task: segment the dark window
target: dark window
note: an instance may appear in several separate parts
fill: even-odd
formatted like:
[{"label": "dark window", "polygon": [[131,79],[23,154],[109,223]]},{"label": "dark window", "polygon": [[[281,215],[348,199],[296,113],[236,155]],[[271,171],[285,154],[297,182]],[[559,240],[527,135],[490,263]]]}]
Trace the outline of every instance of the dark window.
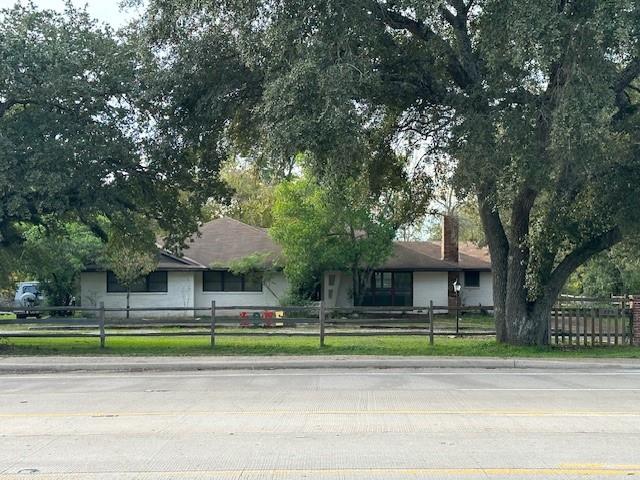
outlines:
[{"label": "dark window", "polygon": [[374,289],[391,289],[393,285],[393,276],[392,272],[374,272]]},{"label": "dark window", "polygon": [[168,280],[166,271],[157,271],[151,273],[146,277],[147,287],[146,292],[168,292]]},{"label": "dark window", "polygon": [[223,290],[227,292],[239,292],[243,291],[242,285],[243,281],[243,276],[234,275],[229,272],[224,272],[223,281]]},{"label": "dark window", "polygon": [[203,273],[203,291],[208,292],[215,292],[219,291],[230,292],[262,292],[262,276],[258,274],[246,275],[235,275],[230,272],[224,271],[207,271]]},{"label": "dark window", "polygon": [[[139,279],[132,285],[130,291],[137,293],[145,293],[149,292],[164,293],[168,292],[168,275],[166,271],[155,271],[157,272],[152,272],[146,276]],[[120,284],[116,276],[113,272],[109,271],[107,273],[107,293],[127,293],[127,288]]]},{"label": "dark window", "polygon": [[480,272],[478,271],[465,271],[464,275],[465,287],[479,287],[480,285]]},{"label": "dark window", "polygon": [[393,287],[397,290],[412,290],[412,272],[394,272]]},{"label": "dark window", "polygon": [[380,271],[373,274],[370,287],[364,294],[363,305],[368,306],[411,306],[413,303],[413,272],[398,272]]},{"label": "dark window", "polygon": [[112,293],[123,293],[128,290],[118,282],[116,275],[113,272],[109,271],[107,273],[107,292]]},{"label": "dark window", "polygon": [[203,291],[213,292],[214,291],[223,291],[223,271],[207,271],[203,273]]}]

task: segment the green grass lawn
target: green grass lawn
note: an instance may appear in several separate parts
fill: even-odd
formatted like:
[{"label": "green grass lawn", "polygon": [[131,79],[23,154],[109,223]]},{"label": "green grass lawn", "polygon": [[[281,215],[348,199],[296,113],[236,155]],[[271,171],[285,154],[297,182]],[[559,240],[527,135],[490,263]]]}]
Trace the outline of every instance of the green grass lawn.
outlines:
[{"label": "green grass lawn", "polygon": [[328,337],[324,348],[319,347],[317,338],[293,337],[260,338],[236,337],[219,337],[215,348],[211,349],[208,337],[107,337],[106,348],[100,350],[98,338],[52,338],[6,339],[0,340],[0,355],[140,355],[298,355],[383,355],[414,356],[418,355],[451,356],[541,357],[570,358],[582,357],[640,358],[640,348],[624,346],[609,347],[515,347],[499,344],[490,338],[458,338],[436,337],[435,346],[430,346],[426,337],[403,337],[384,336],[380,337]]}]

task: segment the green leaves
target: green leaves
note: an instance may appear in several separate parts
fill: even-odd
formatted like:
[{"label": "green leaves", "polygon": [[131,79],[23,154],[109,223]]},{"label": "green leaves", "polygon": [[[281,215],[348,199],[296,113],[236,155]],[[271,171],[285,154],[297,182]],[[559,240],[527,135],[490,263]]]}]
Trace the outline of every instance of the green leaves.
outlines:
[{"label": "green leaves", "polygon": [[101,266],[113,272],[121,285],[129,289],[140,279],[156,269],[158,265],[158,250],[152,236],[148,235],[148,230],[144,228],[146,219],[137,218],[141,228],[128,231],[112,227],[109,240],[105,247],[100,260]]},{"label": "green leaves", "polygon": [[361,286],[367,273],[384,262],[392,252],[392,242],[398,226],[395,222],[392,196],[384,201],[372,194],[361,180],[346,180],[334,185],[321,186],[314,177],[308,175],[301,178],[283,183],[277,189],[273,214],[274,222],[269,234],[282,246],[285,259],[285,271],[294,291],[314,291],[314,285],[308,285],[313,279],[319,281],[323,272],[333,270],[349,271],[354,277],[354,297],[357,301]]},{"label": "green leaves", "polygon": [[59,222],[77,221],[88,225],[105,240],[107,232],[101,231],[101,217],[127,222],[137,213],[155,220],[167,234],[167,242],[172,246],[180,245],[183,238],[196,229],[201,206],[219,185],[210,181],[217,170],[217,163],[204,161],[191,151],[179,157],[168,155],[164,144],[153,140],[152,134],[157,127],[144,92],[148,88],[149,71],[143,61],[145,57],[136,42],[123,39],[108,29],[98,26],[84,11],[68,6],[64,13],[37,9],[30,5],[0,10],[0,242],[4,246],[20,242],[18,223],[40,225],[52,218]]},{"label": "green leaves", "polygon": [[41,226],[34,226],[24,232],[25,241],[19,254],[14,266],[24,277],[39,281],[51,305],[58,306],[67,305],[71,296],[77,293],[80,272],[89,266],[94,264],[103,247],[102,242],[85,226],[76,223],[60,224],[47,229]]}]

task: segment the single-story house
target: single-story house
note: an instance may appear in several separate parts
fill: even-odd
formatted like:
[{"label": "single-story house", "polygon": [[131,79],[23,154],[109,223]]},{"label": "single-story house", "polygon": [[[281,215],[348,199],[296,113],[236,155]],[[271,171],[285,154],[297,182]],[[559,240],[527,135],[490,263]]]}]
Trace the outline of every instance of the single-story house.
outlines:
[{"label": "single-story house", "polygon": [[[266,229],[254,227],[229,218],[220,218],[202,225],[198,233],[189,240],[182,256],[178,257],[164,251],[158,251],[158,268],[131,290],[130,308],[167,307],[208,308],[215,299],[217,306],[279,306],[287,291],[288,284],[281,269],[277,269],[260,279],[253,275],[245,277],[233,275],[228,269],[234,262],[259,253],[267,266],[281,257],[281,250],[270,238]],[[81,273],[81,301],[83,306],[98,306],[102,301],[107,308],[123,308],[126,304],[126,289],[120,285],[114,274],[98,267]],[[154,312],[153,316],[193,316],[194,311],[176,312]],[[136,315],[152,316],[151,312],[131,312]]]},{"label": "single-story house", "polygon": [[[404,306],[427,307],[432,301],[435,307],[454,306],[459,302],[463,306],[493,305],[493,287],[490,258],[487,248],[480,248],[471,243],[458,243],[458,220],[449,216],[444,216],[442,224],[442,242],[414,241],[396,241],[390,258],[374,272],[363,300],[365,306]],[[348,272],[326,272],[323,284],[323,298],[328,307],[337,307],[352,306],[352,277]],[[454,287],[456,281],[460,286],[460,291],[456,294]]]},{"label": "single-story house", "polygon": [[[165,307],[208,308],[213,300],[222,309],[226,306],[280,306],[287,295],[288,283],[279,264],[282,259],[281,249],[270,237],[266,229],[251,226],[229,218],[222,218],[205,223],[191,239],[180,258],[165,251],[158,251],[158,268],[132,288],[130,299],[131,308]],[[394,306],[427,306],[431,300],[440,307],[456,301],[452,283],[457,279],[462,286],[460,301],[463,305],[492,305],[492,283],[489,258],[486,250],[465,244],[460,245],[451,238],[442,244],[431,242],[394,242],[393,255],[371,276],[371,285],[365,297],[365,305]],[[103,302],[106,308],[123,308],[126,304],[126,291],[112,272],[96,267],[81,273],[81,305],[96,306]],[[353,307],[351,277],[348,273],[335,271],[325,273],[321,295],[327,306]],[[228,270],[237,261],[256,255],[271,269],[263,275],[235,275]],[[159,316],[194,315],[193,309],[182,312],[132,312],[132,315]],[[444,234],[457,237],[456,230],[448,230],[445,222]]]}]

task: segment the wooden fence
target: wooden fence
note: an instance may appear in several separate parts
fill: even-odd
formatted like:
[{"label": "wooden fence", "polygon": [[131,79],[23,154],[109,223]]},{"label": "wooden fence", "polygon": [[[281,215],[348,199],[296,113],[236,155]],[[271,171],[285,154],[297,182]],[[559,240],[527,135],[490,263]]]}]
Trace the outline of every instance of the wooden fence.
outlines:
[{"label": "wooden fence", "polygon": [[[241,337],[317,337],[322,347],[328,337],[403,336],[423,337],[432,345],[436,336],[495,336],[495,329],[491,315],[492,307],[483,306],[471,307],[428,306],[394,307],[327,307],[321,302],[305,306],[217,306],[213,301],[210,307],[108,308],[102,304],[98,307],[38,307],[31,310],[42,314],[71,313],[65,316],[52,315],[46,318],[6,319],[0,321],[0,338],[32,338],[45,337],[98,338],[101,348],[105,346],[107,337],[154,336],[208,336],[213,348],[217,338],[228,336]],[[623,301],[618,308],[556,306],[549,321],[549,343],[572,345],[619,345],[631,343],[631,313]],[[137,315],[131,318],[113,315],[127,312]],[[173,312],[181,316],[165,317]],[[11,310],[0,308],[0,312]],[[145,317],[137,318],[143,312]]]},{"label": "wooden fence", "polygon": [[[492,317],[485,313],[492,307],[460,307],[454,319],[451,311],[448,316],[436,313],[453,310],[446,306],[404,307],[351,307],[345,308],[327,307],[321,302],[305,306],[216,306],[214,301],[209,308],[185,307],[133,308],[87,307],[35,307],[29,310],[34,314],[42,314],[43,318],[9,319],[0,320],[0,338],[99,338],[101,348],[105,346],[107,337],[152,336],[209,336],[211,345],[215,346],[217,338],[226,336],[243,337],[316,337],[323,346],[327,337],[404,336],[422,336],[433,345],[435,336],[479,336],[494,335]],[[481,314],[487,325],[469,321],[470,314]],[[133,314],[127,319],[125,313]],[[0,309],[0,313],[11,309]],[[175,313],[173,317],[166,316]]]},{"label": "wooden fence", "polygon": [[569,345],[622,345],[631,343],[633,323],[630,310],[623,305],[615,308],[588,307],[584,308],[572,307],[558,307],[553,310],[549,329],[550,343]]}]

